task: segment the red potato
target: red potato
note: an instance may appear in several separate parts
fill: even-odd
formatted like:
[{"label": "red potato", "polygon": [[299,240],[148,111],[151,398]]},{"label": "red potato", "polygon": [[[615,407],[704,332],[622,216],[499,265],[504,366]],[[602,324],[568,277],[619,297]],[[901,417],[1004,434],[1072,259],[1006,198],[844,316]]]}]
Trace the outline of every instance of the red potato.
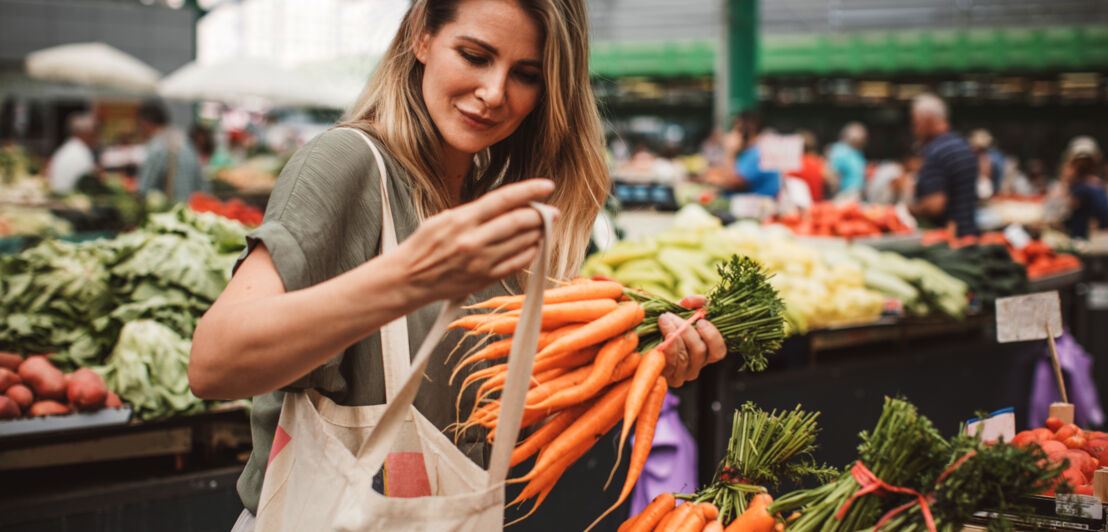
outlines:
[{"label": "red potato", "polygon": [[1040,441],[1039,444],[1042,449],[1048,456],[1064,452],[1068,449],[1062,442],[1053,440]]},{"label": "red potato", "polygon": [[122,408],[123,404],[119,396],[113,392],[109,391],[105,403],[105,408]]},{"label": "red potato", "polygon": [[1105,449],[1108,449],[1108,439],[1102,438],[1089,438],[1083,449],[1091,455],[1095,457],[1099,456]]},{"label": "red potato", "polygon": [[1032,432],[1036,441],[1041,441],[1050,440],[1054,439],[1054,432],[1046,428],[1041,427],[1032,430]]},{"label": "red potato", "polygon": [[1087,480],[1081,471],[1076,468],[1071,466],[1072,467],[1066,469],[1059,478],[1070,483],[1070,487],[1078,487],[1086,484]]},{"label": "red potato", "polygon": [[8,352],[0,352],[0,367],[8,369],[16,372],[20,364],[24,361],[23,357],[17,354]]},{"label": "red potato", "polygon": [[0,396],[0,419],[9,419],[18,418],[20,415],[20,407],[12,400],[6,396]]},{"label": "red potato", "polygon": [[1084,485],[1075,487],[1074,492],[1075,494],[1084,495],[1090,495],[1090,496],[1094,494],[1094,487],[1091,485]]},{"label": "red potato", "polygon": [[0,367],[0,393],[4,393],[10,387],[15,385],[22,384],[23,381],[18,374],[9,369]]},{"label": "red potato", "polygon": [[1014,446],[1023,447],[1032,442],[1037,441],[1035,435],[1032,431],[1028,430],[1017,433],[1010,442]]},{"label": "red potato", "polygon": [[27,386],[20,384],[8,388],[4,395],[12,400],[19,406],[21,410],[26,410],[34,403],[34,396],[32,391]]},{"label": "red potato", "polygon": [[1098,460],[1082,450],[1072,449],[1065,452],[1064,455],[1069,461],[1071,467],[1079,469],[1084,476],[1090,478],[1096,470],[1098,466]]},{"label": "red potato", "polygon": [[52,400],[43,400],[33,403],[28,413],[33,416],[65,415],[70,413],[69,407]]},{"label": "red potato", "polygon": [[85,411],[96,410],[104,407],[107,398],[108,390],[106,384],[100,375],[87,368],[81,368],[73,373],[67,388],[67,397],[72,405],[78,410]]},{"label": "red potato", "polygon": [[66,392],[65,379],[63,373],[52,365],[44,356],[32,356],[22,363],[19,368],[19,375],[23,380],[35,393],[41,399],[66,400]]}]

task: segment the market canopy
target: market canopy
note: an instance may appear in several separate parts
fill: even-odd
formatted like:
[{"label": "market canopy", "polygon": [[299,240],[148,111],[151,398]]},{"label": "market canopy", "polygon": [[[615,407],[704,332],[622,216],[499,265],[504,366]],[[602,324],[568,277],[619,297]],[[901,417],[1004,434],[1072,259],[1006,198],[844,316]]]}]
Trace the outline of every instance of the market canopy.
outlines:
[{"label": "market canopy", "polygon": [[166,98],[188,100],[209,100],[233,103],[260,103],[272,106],[300,106],[341,108],[327,83],[319,84],[307,76],[300,75],[277,64],[261,59],[237,59],[217,64],[203,64],[191,62],[164,78],[158,86],[158,93]]},{"label": "market canopy", "polygon": [[[1108,66],[1108,27],[1091,26],[1066,26],[870,31],[839,33],[771,34],[761,36],[757,69],[762,75],[777,76],[800,75],[853,75],[877,73],[980,72],[1028,72],[1054,70],[1102,69]],[[717,39],[680,42],[598,42],[591,45],[590,64],[593,75],[607,77],[648,76],[665,78],[711,76],[716,70]]]},{"label": "market canopy", "polygon": [[60,45],[32,52],[25,57],[26,72],[30,77],[43,80],[57,81],[143,93],[152,93],[155,89],[160,75],[158,71],[135,57],[101,42],[91,42]]}]

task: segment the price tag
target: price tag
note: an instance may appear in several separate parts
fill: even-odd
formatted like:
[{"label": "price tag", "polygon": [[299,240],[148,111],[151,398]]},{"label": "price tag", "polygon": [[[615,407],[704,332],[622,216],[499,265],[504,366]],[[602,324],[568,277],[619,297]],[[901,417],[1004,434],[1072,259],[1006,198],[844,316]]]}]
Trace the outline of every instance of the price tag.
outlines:
[{"label": "price tag", "polygon": [[1017,224],[1010,224],[1004,231],[1004,236],[1008,243],[1014,248],[1020,251],[1033,241],[1031,237],[1021,225]]},{"label": "price tag", "polygon": [[980,429],[982,442],[990,442],[999,440],[1006,442],[1011,441],[1015,434],[1015,421],[1014,408],[1009,407],[991,413],[984,420],[976,418],[966,421],[965,429],[966,435],[975,436]]},{"label": "price tag", "polygon": [[759,167],[763,170],[775,170],[785,173],[799,170],[802,166],[803,144],[803,137],[796,135],[763,134],[757,141],[757,145],[759,152]]},{"label": "price tag", "polygon": [[1061,336],[1063,329],[1058,291],[1052,291],[996,299],[996,316],[997,342],[1003,343],[1046,339],[1048,325],[1055,337]]},{"label": "price tag", "polygon": [[1057,494],[1055,498],[1055,513],[1060,516],[1076,517],[1088,519],[1100,520],[1104,518],[1103,505],[1100,499],[1094,496],[1074,494]]},{"label": "price tag", "polygon": [[1104,310],[1108,309],[1108,283],[1088,283],[1087,306],[1090,310]]}]

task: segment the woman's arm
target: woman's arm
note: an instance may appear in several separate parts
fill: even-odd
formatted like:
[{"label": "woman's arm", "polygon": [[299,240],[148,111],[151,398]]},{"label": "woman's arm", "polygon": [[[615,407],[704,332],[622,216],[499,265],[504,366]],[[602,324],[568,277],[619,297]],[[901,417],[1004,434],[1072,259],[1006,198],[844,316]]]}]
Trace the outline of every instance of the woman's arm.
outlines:
[{"label": "woman's arm", "polygon": [[273,391],[296,380],[387,323],[429,303],[444,299],[460,299],[526,267],[536,255],[542,219],[526,204],[547,197],[554,189],[549,180],[530,180],[493,191],[478,200],[430,218],[394,251],[377,257],[341,275],[305,289],[287,292],[264,246],[255,247],[221,295],[201,320],[194,334],[189,371],[190,385],[197,397],[226,399],[248,397]]}]

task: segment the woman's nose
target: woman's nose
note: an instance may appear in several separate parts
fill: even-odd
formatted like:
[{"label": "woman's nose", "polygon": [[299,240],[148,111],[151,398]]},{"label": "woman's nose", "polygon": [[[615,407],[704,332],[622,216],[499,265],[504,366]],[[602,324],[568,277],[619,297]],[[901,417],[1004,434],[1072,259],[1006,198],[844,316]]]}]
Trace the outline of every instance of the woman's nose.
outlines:
[{"label": "woman's nose", "polygon": [[509,74],[506,70],[494,69],[488,72],[482,79],[481,83],[476,92],[476,96],[480,99],[489,107],[495,108],[503,104],[506,98],[507,83]]}]

